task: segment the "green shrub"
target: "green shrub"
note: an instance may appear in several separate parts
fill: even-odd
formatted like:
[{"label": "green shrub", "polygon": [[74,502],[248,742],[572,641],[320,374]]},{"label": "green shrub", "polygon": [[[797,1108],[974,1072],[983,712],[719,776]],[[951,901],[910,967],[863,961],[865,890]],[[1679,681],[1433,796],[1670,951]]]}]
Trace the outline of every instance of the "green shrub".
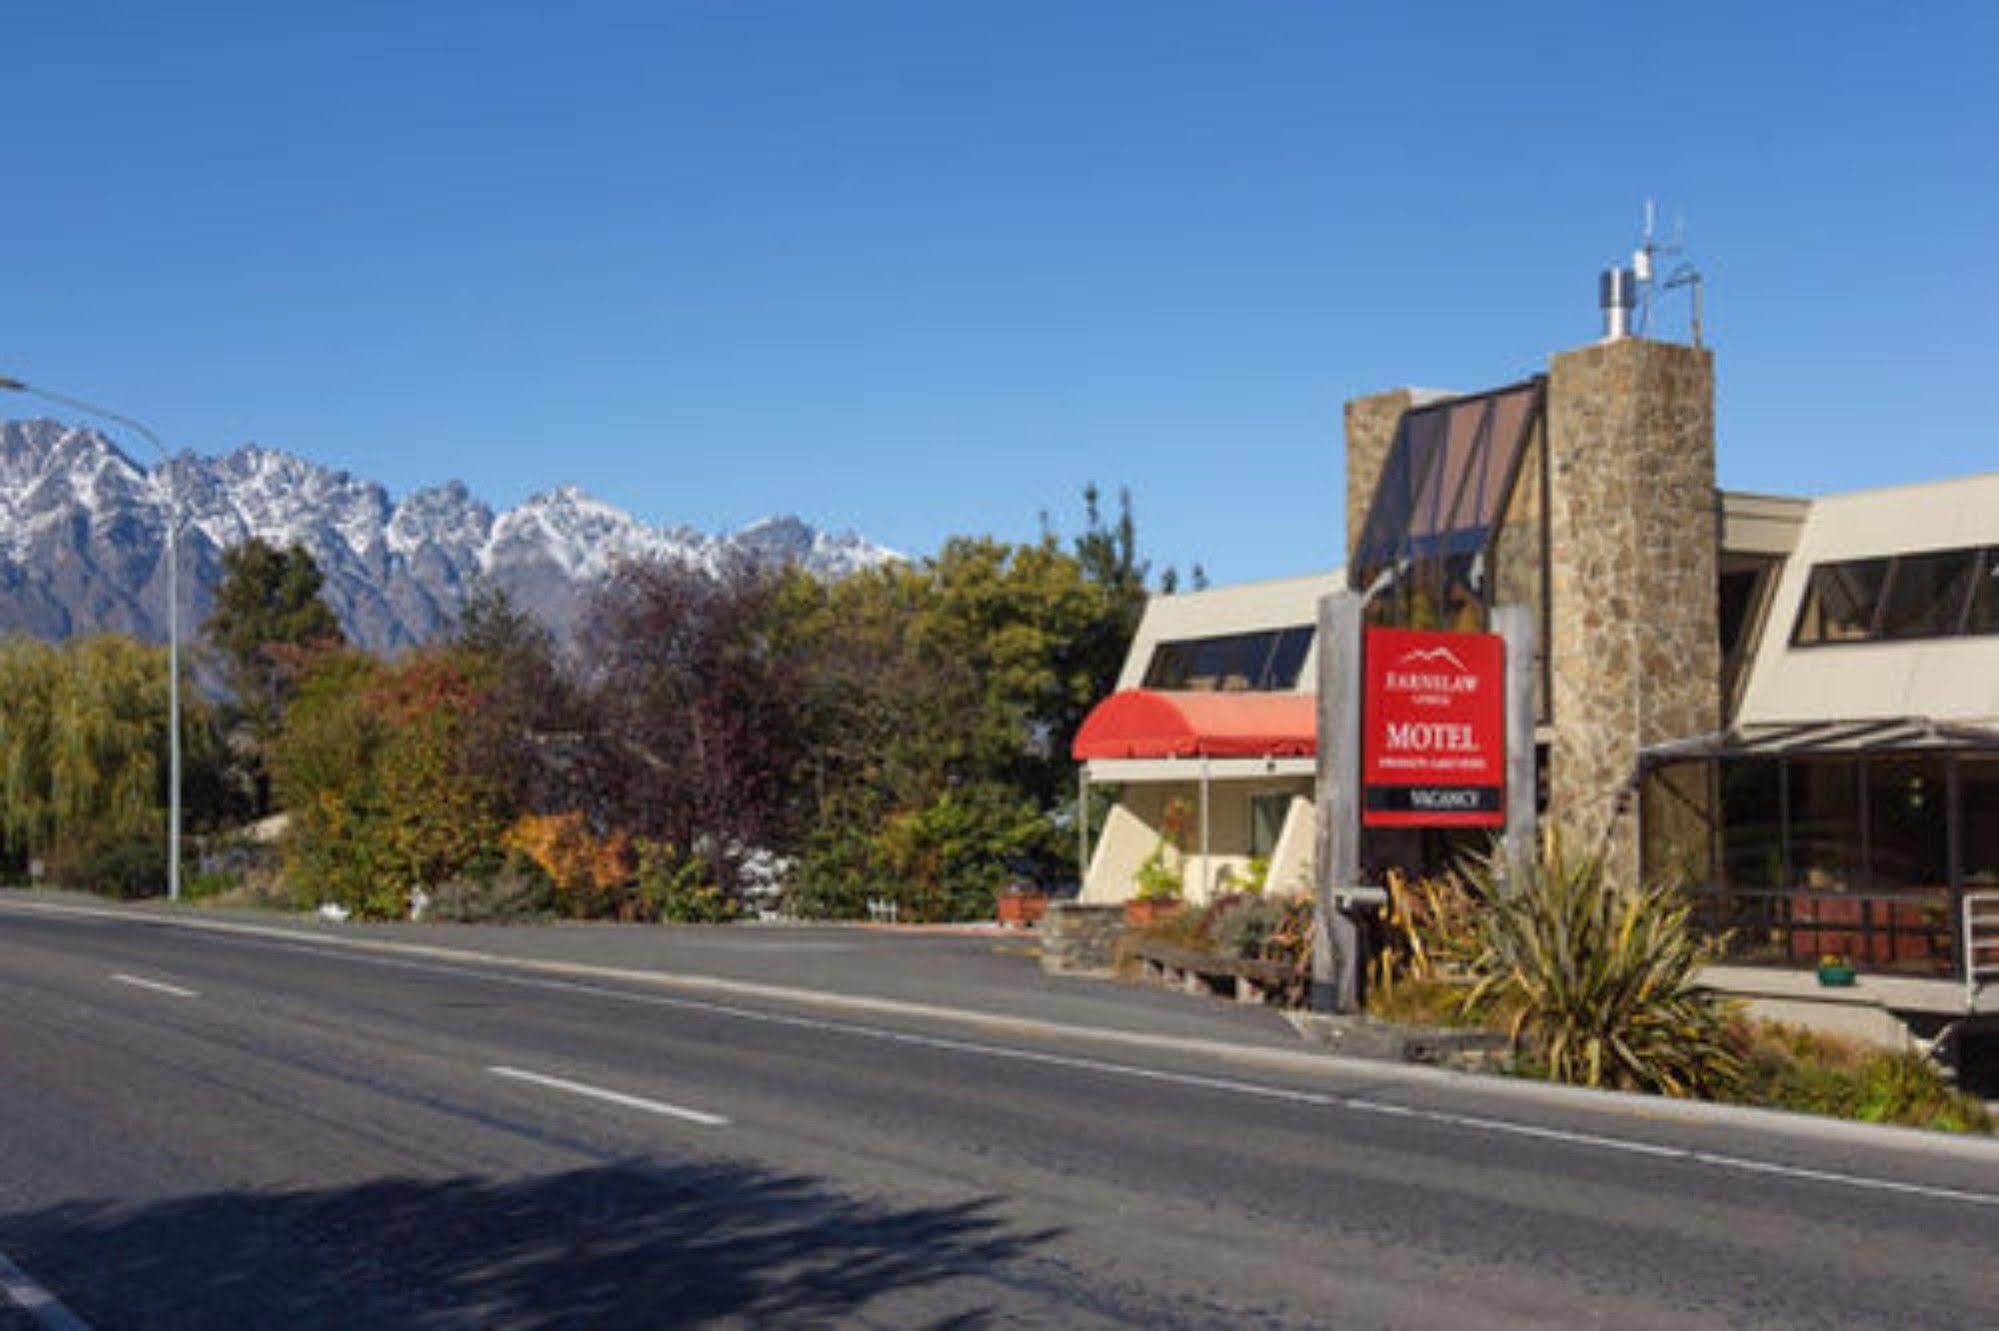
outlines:
[{"label": "green shrub", "polygon": [[648,919],[676,923],[725,923],[741,917],[739,904],[719,887],[705,860],[697,856],[683,854],[666,842],[642,839],[634,843],[638,859],[637,890]]},{"label": "green shrub", "polygon": [[1913,1052],[1889,1050],[1782,1024],[1743,1021],[1732,1029],[1746,1073],[1733,1098],[1740,1102],[1872,1122],[1957,1131],[1992,1132],[1993,1117],[1980,1100],[1953,1089],[1937,1066]]},{"label": "green shrub", "polygon": [[167,889],[167,853],[165,839],[142,836],[66,839],[52,847],[46,860],[48,880],[57,885],[124,899],[132,899],[163,895]]},{"label": "green shrub", "polygon": [[1266,949],[1285,922],[1286,906],[1282,901],[1245,893],[1221,898],[1209,909],[1210,931],[1219,952],[1229,956],[1248,959],[1264,959]]},{"label": "green shrub", "polygon": [[1269,858],[1261,856],[1252,856],[1241,869],[1226,865],[1221,871],[1219,878],[1220,885],[1231,894],[1261,895],[1267,885],[1270,868]]},{"label": "green shrub", "polygon": [[1691,908],[1669,889],[1623,889],[1608,880],[1600,857],[1567,858],[1553,841],[1540,859],[1515,863],[1503,874],[1498,853],[1471,866],[1474,885],[1488,902],[1471,968],[1478,977],[1465,1002],[1469,1012],[1501,1005],[1513,1012],[1508,1026],[1522,1070],[1576,1085],[1705,1097],[1726,1093],[1739,1083],[1743,1070],[1727,1036],[1725,1010],[1696,983],[1699,970],[1713,955],[1713,947],[1687,926]]},{"label": "green shrub", "polygon": [[1434,978],[1406,978],[1386,987],[1370,988],[1366,1004],[1368,1015],[1382,1021],[1417,1026],[1490,1025],[1488,1013],[1470,1013],[1465,1005],[1468,983]]},{"label": "green shrub", "polygon": [[236,874],[223,870],[198,871],[185,877],[183,883],[183,896],[191,902],[199,902],[218,897],[235,890],[241,885]]},{"label": "green shrub", "polygon": [[1179,900],[1184,890],[1184,867],[1167,863],[1169,846],[1163,837],[1151,854],[1134,872],[1137,899],[1149,901]]}]

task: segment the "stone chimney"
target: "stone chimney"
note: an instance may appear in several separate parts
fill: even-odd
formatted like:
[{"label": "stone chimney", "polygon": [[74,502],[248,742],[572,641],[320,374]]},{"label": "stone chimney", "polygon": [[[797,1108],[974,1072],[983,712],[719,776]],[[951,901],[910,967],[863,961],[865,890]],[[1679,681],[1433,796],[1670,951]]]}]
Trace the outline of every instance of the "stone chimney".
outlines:
[{"label": "stone chimney", "polygon": [[1719,523],[1716,483],[1712,352],[1705,349],[1625,337],[1553,356],[1547,390],[1547,436],[1550,453],[1550,662],[1552,694],[1549,817],[1572,852],[1602,848],[1615,877],[1630,884],[1638,878],[1636,796],[1629,784],[1641,746],[1717,730],[1721,715],[1717,596]]}]

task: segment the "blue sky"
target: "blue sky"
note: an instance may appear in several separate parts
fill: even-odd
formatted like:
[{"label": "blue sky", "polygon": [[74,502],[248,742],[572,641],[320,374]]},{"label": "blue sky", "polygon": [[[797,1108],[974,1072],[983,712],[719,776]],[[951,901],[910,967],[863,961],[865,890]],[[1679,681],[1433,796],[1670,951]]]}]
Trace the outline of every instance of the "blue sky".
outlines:
[{"label": "blue sky", "polygon": [[1341,402],[1398,383],[1474,389],[1519,377],[1596,334],[1595,272],[1634,243],[1644,197],[1679,215],[1707,280],[1725,486],[1814,493],[1999,468],[1999,171],[1999,6],[1484,5],[1228,2],[1054,3],[369,4],[14,4],[0,51],[7,145],[0,182],[0,370],[113,404],[202,452],[257,440],[408,489],[457,475],[500,504],[568,480],[655,521],[722,529],[780,509],[921,553],[954,531],[1031,537],[1042,509],[1072,525],[1083,482],[1131,486],[1150,553],[1228,581],[1329,567],[1341,549]]}]

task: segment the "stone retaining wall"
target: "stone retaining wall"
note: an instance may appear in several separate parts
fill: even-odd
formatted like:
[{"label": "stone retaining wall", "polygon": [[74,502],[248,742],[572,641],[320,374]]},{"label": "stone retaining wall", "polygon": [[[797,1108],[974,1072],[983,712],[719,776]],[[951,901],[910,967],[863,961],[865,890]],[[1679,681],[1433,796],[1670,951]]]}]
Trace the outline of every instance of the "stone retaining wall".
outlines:
[{"label": "stone retaining wall", "polygon": [[1053,974],[1109,974],[1113,968],[1116,940],[1125,927],[1123,904],[1090,904],[1075,902],[1058,902],[1052,904],[1041,926],[1041,963],[1044,971]]}]

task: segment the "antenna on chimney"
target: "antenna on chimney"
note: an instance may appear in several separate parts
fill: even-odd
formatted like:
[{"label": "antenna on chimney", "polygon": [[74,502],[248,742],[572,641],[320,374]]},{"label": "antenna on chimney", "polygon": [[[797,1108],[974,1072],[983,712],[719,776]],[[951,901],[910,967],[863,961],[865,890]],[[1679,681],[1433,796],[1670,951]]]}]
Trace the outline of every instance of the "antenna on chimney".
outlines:
[{"label": "antenna on chimney", "polygon": [[[1660,294],[1685,287],[1690,291],[1692,344],[1698,348],[1702,343],[1702,314],[1703,278],[1698,269],[1684,259],[1686,249],[1684,218],[1676,218],[1673,240],[1668,245],[1655,241],[1656,209],[1654,200],[1645,200],[1643,237],[1633,256],[1631,272],[1638,291],[1637,333],[1642,337],[1648,327],[1654,303]],[[1662,258],[1682,258],[1662,279],[1658,275]]]}]

